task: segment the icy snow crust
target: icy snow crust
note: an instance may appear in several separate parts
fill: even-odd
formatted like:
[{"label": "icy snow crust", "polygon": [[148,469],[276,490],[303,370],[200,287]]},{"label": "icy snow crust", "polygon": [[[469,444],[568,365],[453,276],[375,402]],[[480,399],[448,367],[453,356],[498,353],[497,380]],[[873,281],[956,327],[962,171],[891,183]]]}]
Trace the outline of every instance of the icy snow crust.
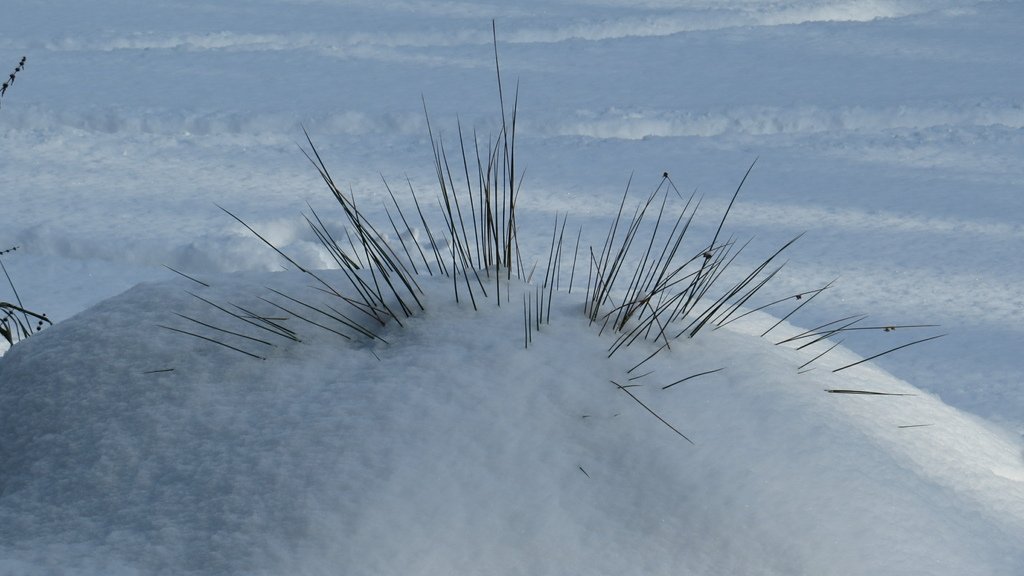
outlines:
[{"label": "icy snow crust", "polygon": [[[487,300],[479,311],[454,303],[448,281],[424,279],[426,313],[380,332],[389,343],[347,340],[312,326],[289,321],[303,342],[277,341],[264,362],[154,325],[175,323],[172,311],[213,321],[217,312],[185,292],[259,308],[266,285],[303,298],[321,298],[300,273],[208,277],[209,289],[184,280],[137,286],[15,347],[0,362],[0,573],[9,574],[778,574],[1013,574],[1024,562],[1024,474],[1018,446],[998,432],[867,364],[834,375],[828,370],[856,357],[836,352],[820,370],[796,375],[811,355],[754,336],[775,321],[763,316],[686,340],[644,365],[647,376],[625,373],[654,349],[644,342],[607,358],[609,339],[585,321],[578,294],[557,294],[551,320],[524,350],[521,285],[514,283],[503,306]],[[619,382],[694,441],[688,444],[611,383]],[[912,396],[856,396],[825,393],[826,388],[860,388]],[[723,371],[660,389],[683,376],[724,367]],[[779,339],[796,332],[788,324],[771,333]]]}]

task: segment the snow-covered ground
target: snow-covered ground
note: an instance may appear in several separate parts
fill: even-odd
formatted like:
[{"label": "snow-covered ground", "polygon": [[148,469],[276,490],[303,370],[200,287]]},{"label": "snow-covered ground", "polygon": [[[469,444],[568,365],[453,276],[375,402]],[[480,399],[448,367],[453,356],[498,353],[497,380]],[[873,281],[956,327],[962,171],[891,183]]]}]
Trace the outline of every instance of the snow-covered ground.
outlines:
[{"label": "snow-covered ground", "polygon": [[[0,360],[0,573],[131,573],[574,573],[589,567],[605,573],[1012,574],[1022,571],[1024,394],[1020,353],[1024,348],[1024,65],[1020,58],[1021,2],[866,1],[718,2],[603,1],[501,2],[279,0],[149,3],[9,0],[1,9],[0,73],[29,58],[0,104],[0,249],[20,247],[2,258],[26,306],[60,321]],[[654,190],[666,170],[683,193],[704,197],[694,231],[709,237],[749,164],[758,160],[728,220],[728,232],[753,240],[751,260],[805,231],[762,301],[838,282],[789,321],[805,328],[862,312],[875,324],[941,324],[945,336],[833,375],[824,369],[797,377],[795,367],[809,359],[751,336],[762,319],[691,342],[659,372],[688,371],[690,354],[730,366],[674,397],[651,397],[697,445],[682,441],[609,382],[622,364],[595,361],[591,332],[567,294],[557,322],[526,351],[509,351],[500,376],[480,358],[520,332],[521,312],[468,314],[433,289],[434,308],[375,360],[351,352],[325,336],[260,363],[154,327],[195,303],[183,291],[192,284],[163,266],[206,278],[224,300],[276,281],[298,291],[302,279],[251,274],[281,270],[282,260],[216,206],[223,205],[303,261],[327,263],[301,213],[337,210],[325,186],[297,146],[305,126],[340,184],[373,217],[388,196],[381,175],[401,194],[410,182],[431,201],[436,187],[422,101],[448,144],[457,141],[456,117],[485,141],[500,128],[490,20],[496,19],[506,97],[519,85],[516,164],[526,172],[519,209],[523,253],[543,263],[556,212],[598,249],[631,175],[636,199]],[[899,331],[846,338],[852,352],[866,357],[918,336]],[[826,387],[910,391],[914,397],[858,397],[822,393]]]}]

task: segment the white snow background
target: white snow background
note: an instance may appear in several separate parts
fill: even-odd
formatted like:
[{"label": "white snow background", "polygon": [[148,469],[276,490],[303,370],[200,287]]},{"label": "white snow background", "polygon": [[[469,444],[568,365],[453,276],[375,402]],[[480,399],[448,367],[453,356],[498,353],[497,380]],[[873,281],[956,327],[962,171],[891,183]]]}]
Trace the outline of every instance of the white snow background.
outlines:
[{"label": "white snow background", "polygon": [[[495,2],[278,0],[152,3],[6,0],[0,8],[0,73],[29,58],[0,104],[0,248],[20,247],[2,258],[23,302],[58,322],[0,357],[0,574],[1024,574],[1024,403],[1020,359],[1024,346],[1024,167],[1024,4],[1017,2],[870,1],[714,2]],[[210,309],[186,292],[200,290],[213,301],[257,305],[269,288],[310,295],[309,281],[216,206],[223,205],[307,265],[330,264],[302,216],[312,206],[340,227],[337,204],[299,148],[305,125],[336,180],[376,220],[388,195],[381,176],[402,196],[409,181],[429,203],[437,192],[422,100],[447,144],[457,143],[456,121],[485,140],[500,128],[491,27],[496,20],[506,98],[518,87],[517,165],[525,171],[518,210],[523,256],[543,269],[556,213],[598,251],[632,174],[630,209],[669,173],[682,193],[703,196],[693,237],[710,238],[747,166],[758,160],[726,222],[726,233],[750,242],[747,270],[801,231],[784,269],[755,299],[762,303],[839,280],[764,339],[759,335],[775,321],[762,313],[686,340],[652,360],[631,391],[694,442],[684,440],[613,384],[654,348],[635,347],[607,359],[610,338],[586,322],[579,293],[555,295],[551,321],[523,348],[522,284],[510,284],[509,306],[455,304],[447,281],[423,279],[426,312],[384,331],[389,344],[347,341],[310,325],[298,326],[304,342],[277,346],[263,362],[156,326],[183,325],[174,312],[210,318]],[[941,324],[931,331],[853,333],[803,375],[796,368],[824,350],[772,345],[790,334],[853,314],[870,314],[867,325]],[[937,332],[948,335],[837,373],[831,369]],[[875,390],[909,396],[829,394],[826,389]],[[662,390],[663,384],[718,367],[725,369]],[[165,264],[209,283],[205,289],[167,270]],[[790,301],[765,311],[780,318],[794,308]],[[4,281],[0,301],[15,298]]]}]

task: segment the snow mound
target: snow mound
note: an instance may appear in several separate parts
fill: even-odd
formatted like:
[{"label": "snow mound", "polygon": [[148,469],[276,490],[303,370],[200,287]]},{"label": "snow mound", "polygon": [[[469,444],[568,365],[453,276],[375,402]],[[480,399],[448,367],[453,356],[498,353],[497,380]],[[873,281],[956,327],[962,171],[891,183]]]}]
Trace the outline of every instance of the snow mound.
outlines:
[{"label": "snow mound", "polygon": [[[674,346],[631,372],[654,348],[641,341],[608,357],[609,338],[587,322],[576,294],[556,293],[550,317],[525,348],[523,294],[534,289],[512,282],[501,300],[455,304],[448,281],[423,279],[425,312],[377,332],[382,340],[344,337],[294,318],[284,321],[301,343],[250,328],[247,333],[274,345],[223,335],[219,338],[266,360],[156,326],[199,329],[174,313],[225,326],[227,317],[202,300],[285,316],[260,299],[272,288],[307,301],[331,301],[298,273],[213,276],[203,288],[187,280],[139,285],[17,345],[0,360],[0,574],[772,574],[1011,574],[1024,564],[1024,469],[1018,444],[868,363],[833,374],[830,369],[857,359],[837,348],[814,372],[796,373],[813,355],[773,343],[798,331],[783,324],[767,339],[757,337],[772,320],[756,315]],[[896,396],[825,393],[837,389],[907,394]],[[685,377],[720,369],[667,387]]]}]

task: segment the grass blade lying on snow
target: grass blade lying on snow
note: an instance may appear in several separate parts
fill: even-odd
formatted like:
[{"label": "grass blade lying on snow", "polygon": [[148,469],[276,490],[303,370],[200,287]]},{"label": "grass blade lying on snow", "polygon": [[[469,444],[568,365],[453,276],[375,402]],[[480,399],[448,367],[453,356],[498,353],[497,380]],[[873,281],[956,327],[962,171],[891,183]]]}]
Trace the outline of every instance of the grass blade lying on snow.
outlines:
[{"label": "grass blade lying on snow", "polygon": [[835,348],[842,344],[843,340],[838,341],[824,351],[817,355],[807,362],[799,366],[796,370],[801,370],[812,363],[824,356]]},{"label": "grass blade lying on snow", "polygon": [[655,412],[631,392],[628,389],[629,386],[624,386],[614,381],[611,381],[616,387],[624,392],[637,403],[675,433],[691,444],[695,443],[676,428]]},{"label": "grass blade lying on snow", "polygon": [[210,285],[182,272],[175,269],[165,264],[164,267],[173,272],[196,283],[208,288],[210,287]]},{"label": "grass blade lying on snow", "polygon": [[864,395],[885,396],[915,396],[915,394],[903,393],[893,393],[863,390],[841,389],[826,389],[825,391],[829,393],[836,394]]},{"label": "grass blade lying on snow", "polygon": [[687,381],[694,378],[705,375],[719,372],[725,369],[724,367],[722,368],[716,369],[698,373],[690,376],[685,377],[672,383],[662,387],[663,390],[670,388],[676,385]]},{"label": "grass blade lying on snow", "polygon": [[[288,295],[278,290],[268,287],[267,289],[276,294],[304,307],[336,321],[372,339],[377,339],[387,343],[384,339],[380,337],[367,328],[350,319],[348,316],[338,313],[338,317],[319,308]],[[337,312],[334,308],[330,308],[332,311]]]},{"label": "grass blade lying on snow", "polygon": [[158,324],[157,326],[168,330],[191,336],[205,341],[210,342],[235,351],[256,359],[262,360],[266,360],[266,358],[252,353],[218,340],[195,333],[172,327]]},{"label": "grass blade lying on snow", "polygon": [[948,334],[942,334],[918,340],[892,348],[883,352],[874,355],[869,357],[836,369],[832,372],[838,372],[893,352],[913,345],[940,338],[945,336]]},{"label": "grass blade lying on snow", "polygon": [[813,291],[812,292],[811,296],[804,300],[790,312],[781,318],[774,324],[764,332],[761,334],[761,338],[765,336],[788,319],[790,317],[815,298],[820,294],[831,287],[835,283],[837,279],[834,279],[821,288]]},{"label": "grass blade lying on snow", "polygon": [[235,336],[266,345],[268,346],[275,347],[275,345],[267,341],[244,334],[221,328],[199,320],[190,317],[186,315],[175,312],[176,315],[184,319],[216,331]]},{"label": "grass blade lying on snow", "polygon": [[190,295],[204,302],[214,308],[248,324],[271,333],[277,336],[296,342],[300,341],[294,332],[272,321],[255,314],[248,310],[235,305],[234,306],[249,316],[247,317],[233,312],[209,300],[190,291],[185,291]]}]

